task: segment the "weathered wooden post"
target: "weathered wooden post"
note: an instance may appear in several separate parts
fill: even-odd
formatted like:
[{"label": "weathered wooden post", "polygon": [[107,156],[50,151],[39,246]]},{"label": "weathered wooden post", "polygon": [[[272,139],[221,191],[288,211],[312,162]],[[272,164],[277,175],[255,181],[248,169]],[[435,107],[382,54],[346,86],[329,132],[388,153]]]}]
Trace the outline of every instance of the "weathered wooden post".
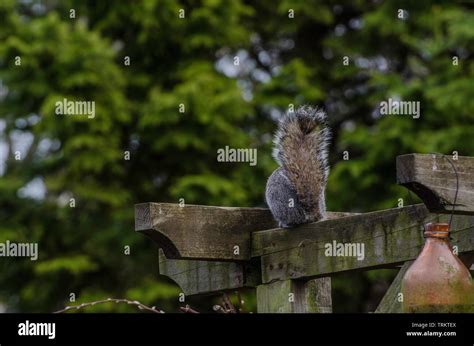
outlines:
[{"label": "weathered wooden post", "polygon": [[257,289],[257,308],[259,313],[332,313],[331,280],[329,276],[324,278],[308,280],[295,280],[291,279],[258,285]]},{"label": "weathered wooden post", "polygon": [[[331,278],[335,273],[383,268],[402,268],[375,312],[400,312],[401,305],[399,301],[400,281],[410,262],[416,258],[424,242],[422,228],[425,223],[432,221],[447,221],[453,208],[456,215],[452,218],[452,244],[456,246],[462,260],[470,267],[474,260],[474,215],[474,185],[474,158],[460,157],[456,162],[457,179],[449,161],[441,156],[411,154],[397,157],[397,181],[420,195],[424,204],[359,214],[328,212],[328,219],[290,229],[278,229],[268,209],[215,207],[161,203],[146,203],[135,205],[135,229],[151,238],[160,245],[159,262],[160,274],[166,275],[175,281],[186,295],[213,294],[245,287],[256,287],[258,312],[318,312],[323,313],[332,311]],[[349,251],[354,244],[363,245],[363,256],[343,256],[327,255],[328,244],[343,244]],[[454,193],[457,182],[460,187],[456,198]]]}]

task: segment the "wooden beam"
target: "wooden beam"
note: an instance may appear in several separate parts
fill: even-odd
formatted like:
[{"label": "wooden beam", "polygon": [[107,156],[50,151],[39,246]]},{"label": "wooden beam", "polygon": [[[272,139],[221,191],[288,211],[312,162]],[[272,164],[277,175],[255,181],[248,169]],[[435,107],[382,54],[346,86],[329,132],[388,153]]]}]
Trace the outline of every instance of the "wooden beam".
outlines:
[{"label": "wooden beam", "polygon": [[250,260],[250,232],[275,227],[276,223],[268,209],[254,208],[240,208],[187,205],[181,207],[177,204],[159,203],[144,203],[135,205],[135,230],[146,235],[159,244],[168,259],[228,260]]},{"label": "wooden beam", "polygon": [[402,313],[403,311],[402,302],[400,298],[401,288],[401,282],[406,272],[410,266],[414,261],[410,261],[405,263],[400,269],[397,275],[379,304],[375,312],[378,313]]},{"label": "wooden beam", "polygon": [[[454,205],[454,212],[458,214],[467,214],[474,215],[474,157],[467,157],[459,156],[456,161],[450,156],[444,156],[440,154],[410,154],[397,156],[397,183],[406,187],[411,190],[419,196],[430,211],[434,213],[451,213]],[[457,172],[459,184],[456,201],[455,201],[457,181],[456,174],[451,163],[453,164]]]},{"label": "wooden beam", "polygon": [[[168,259],[185,259],[231,261],[250,260],[250,234],[254,231],[278,227],[269,209],[257,208],[215,207],[209,206],[187,205],[182,207],[177,204],[161,203],[143,203],[135,205],[135,230],[146,235],[156,242],[163,251]],[[351,214],[338,212],[328,212],[328,218],[338,218]]]},{"label": "wooden beam", "polygon": [[167,259],[163,251],[159,249],[159,268],[160,274],[168,277],[178,284],[184,294],[187,296],[199,294],[208,294],[246,287],[256,287],[260,282],[260,265],[258,260],[254,260],[250,262],[240,262],[236,263],[232,262],[184,260]]},{"label": "wooden beam", "polygon": [[307,281],[297,280],[291,280],[277,281],[267,284],[257,286],[257,309],[258,313],[332,313],[331,283],[331,278],[326,277]]},{"label": "wooden beam", "polygon": [[[305,225],[291,229],[276,229],[257,232],[253,233],[252,255],[257,257],[261,256],[262,276],[262,283],[268,283],[275,280],[281,280],[327,276],[339,272],[353,270],[363,270],[394,266],[413,259],[417,257],[424,243],[422,228],[426,222],[446,222],[449,216],[429,214],[425,206],[419,205],[385,210],[331,220],[327,220]],[[452,227],[453,246],[457,246],[460,253],[474,251],[474,216],[454,216]],[[327,249],[335,243],[337,248],[338,244],[348,244],[346,250],[357,250],[356,246],[364,250],[363,255],[359,259],[347,252],[342,256],[330,256]]]}]

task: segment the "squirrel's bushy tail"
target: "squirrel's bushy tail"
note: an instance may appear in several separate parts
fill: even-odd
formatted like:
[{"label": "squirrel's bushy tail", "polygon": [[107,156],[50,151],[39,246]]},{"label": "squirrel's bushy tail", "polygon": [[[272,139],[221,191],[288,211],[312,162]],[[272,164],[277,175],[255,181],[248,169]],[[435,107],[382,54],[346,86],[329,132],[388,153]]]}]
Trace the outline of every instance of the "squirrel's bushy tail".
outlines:
[{"label": "squirrel's bushy tail", "polygon": [[325,218],[325,198],[324,193],[329,171],[327,160],[327,149],[330,137],[330,131],[326,123],[326,114],[322,110],[308,106],[301,106],[293,112],[287,112],[279,122],[279,127],[274,139],[274,148],[273,155],[276,161],[284,168],[289,179],[296,191],[299,200],[309,220]]}]

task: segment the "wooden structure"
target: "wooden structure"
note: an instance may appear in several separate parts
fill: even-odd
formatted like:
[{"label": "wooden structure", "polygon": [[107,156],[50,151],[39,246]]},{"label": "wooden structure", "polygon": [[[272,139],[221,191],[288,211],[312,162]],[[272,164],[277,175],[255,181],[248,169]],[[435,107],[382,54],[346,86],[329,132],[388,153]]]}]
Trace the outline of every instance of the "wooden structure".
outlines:
[{"label": "wooden structure", "polygon": [[[424,243],[423,225],[429,222],[448,222],[452,210],[452,245],[457,248],[460,257],[469,269],[474,261],[474,157],[460,157],[456,160],[437,154],[410,154],[397,157],[397,182],[418,194],[424,204],[403,207],[360,214],[329,212],[326,220],[304,225],[291,229],[278,229],[269,209],[217,207],[160,203],[142,203],[135,206],[135,229],[153,239],[160,246],[159,259],[160,274],[168,276],[178,284],[185,295],[213,294],[245,287],[256,287],[258,312],[332,312],[331,287],[331,276],[341,272],[369,270],[383,268],[400,268],[400,271],[377,308],[376,312],[401,312],[401,304],[398,299],[401,280],[411,261],[417,257]],[[364,256],[326,256],[327,244],[364,244]]]}]

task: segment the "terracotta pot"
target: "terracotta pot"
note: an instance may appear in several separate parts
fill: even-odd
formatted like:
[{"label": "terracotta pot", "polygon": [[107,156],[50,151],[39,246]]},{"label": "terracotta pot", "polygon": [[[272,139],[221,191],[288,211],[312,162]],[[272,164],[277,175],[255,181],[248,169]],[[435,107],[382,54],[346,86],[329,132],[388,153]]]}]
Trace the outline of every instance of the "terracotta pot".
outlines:
[{"label": "terracotta pot", "polygon": [[441,223],[431,223],[426,225],[424,235],[426,239],[423,249],[416,260],[407,271],[402,281],[403,305],[404,312],[435,312],[439,313],[454,312],[474,312],[474,284],[470,272],[454,253],[449,238],[449,225]]}]

